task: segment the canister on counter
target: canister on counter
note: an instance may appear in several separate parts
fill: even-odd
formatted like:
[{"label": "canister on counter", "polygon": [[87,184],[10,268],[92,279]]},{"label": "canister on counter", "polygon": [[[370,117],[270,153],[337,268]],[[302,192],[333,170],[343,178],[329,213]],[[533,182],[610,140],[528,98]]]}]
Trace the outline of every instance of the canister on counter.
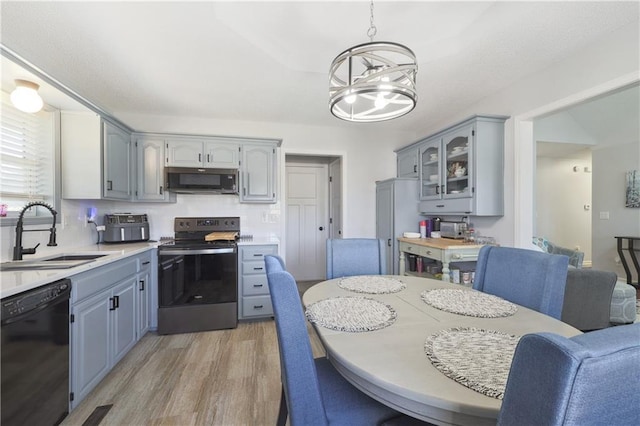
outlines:
[{"label": "canister on counter", "polygon": [[450,271],[450,282],[454,283],[455,284],[460,284],[460,270],[456,268],[452,268]]},{"label": "canister on counter", "polygon": [[409,266],[409,271],[414,272],[416,271],[417,261],[417,256],[415,255],[410,255],[408,256]]},{"label": "canister on counter", "polygon": [[427,236],[427,229],[426,225],[427,221],[425,220],[422,221],[421,220],[419,224],[420,238],[426,238]]}]

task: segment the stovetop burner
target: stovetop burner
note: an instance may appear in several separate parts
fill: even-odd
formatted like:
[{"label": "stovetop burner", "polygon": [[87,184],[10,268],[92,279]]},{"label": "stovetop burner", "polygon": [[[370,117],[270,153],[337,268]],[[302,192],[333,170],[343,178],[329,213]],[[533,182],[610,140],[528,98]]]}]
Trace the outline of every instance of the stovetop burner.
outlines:
[{"label": "stovetop burner", "polygon": [[[174,248],[187,249],[236,247],[236,243],[240,230],[240,217],[176,217],[174,220],[174,239],[161,244],[160,248]],[[215,239],[212,241],[205,241],[208,239]]]}]

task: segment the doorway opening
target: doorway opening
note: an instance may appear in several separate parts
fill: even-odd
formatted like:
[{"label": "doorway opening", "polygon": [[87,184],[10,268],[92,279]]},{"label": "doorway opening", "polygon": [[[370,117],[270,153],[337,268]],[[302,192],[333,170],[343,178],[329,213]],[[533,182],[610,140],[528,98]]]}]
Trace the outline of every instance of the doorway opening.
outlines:
[{"label": "doorway opening", "polygon": [[331,238],[342,238],[342,156],[325,156],[286,154],[285,159],[284,189],[285,197],[285,245],[286,249],[285,260],[288,270],[297,281],[324,280],[326,273],[326,239]]}]

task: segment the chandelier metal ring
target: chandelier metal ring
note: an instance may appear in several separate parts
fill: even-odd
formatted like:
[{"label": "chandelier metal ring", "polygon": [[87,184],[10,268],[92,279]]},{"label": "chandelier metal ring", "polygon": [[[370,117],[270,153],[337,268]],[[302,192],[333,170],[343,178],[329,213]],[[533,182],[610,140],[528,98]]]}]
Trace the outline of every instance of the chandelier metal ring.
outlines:
[{"label": "chandelier metal ring", "polygon": [[417,71],[416,55],[407,47],[398,43],[388,42],[369,42],[352,47],[339,54],[332,63],[330,69],[330,96],[329,103],[332,114],[340,119],[356,122],[369,122],[389,120],[406,114],[414,109],[417,102],[417,94],[415,82]]}]

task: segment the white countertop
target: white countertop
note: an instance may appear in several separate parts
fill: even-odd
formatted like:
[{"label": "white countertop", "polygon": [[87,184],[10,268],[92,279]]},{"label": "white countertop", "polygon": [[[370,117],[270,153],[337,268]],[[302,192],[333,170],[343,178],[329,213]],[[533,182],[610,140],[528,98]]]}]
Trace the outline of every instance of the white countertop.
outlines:
[{"label": "white countertop", "polygon": [[251,245],[279,245],[280,242],[278,238],[274,237],[253,237],[249,240],[241,239],[236,243],[240,246]]},{"label": "white countertop", "polygon": [[57,253],[49,251],[44,256],[25,256],[23,260],[28,261],[50,257],[55,254],[84,254],[103,253],[108,255],[87,263],[72,268],[64,269],[32,270],[0,271],[0,298],[4,298],[65,278],[103,266],[122,259],[157,247],[158,242],[141,242],[126,244],[95,244],[86,246],[70,248],[60,247]]}]

